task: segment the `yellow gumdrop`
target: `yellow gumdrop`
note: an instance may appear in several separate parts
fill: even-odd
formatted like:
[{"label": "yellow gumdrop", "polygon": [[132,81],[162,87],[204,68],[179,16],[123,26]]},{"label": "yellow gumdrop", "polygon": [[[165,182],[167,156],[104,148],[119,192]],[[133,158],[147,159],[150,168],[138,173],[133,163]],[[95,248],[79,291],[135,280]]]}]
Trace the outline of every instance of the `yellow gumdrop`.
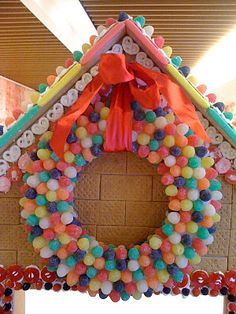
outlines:
[{"label": "yellow gumdrop", "polygon": [[201,257],[196,253],[194,257],[193,258],[189,260],[190,264],[195,265],[199,264],[201,261]]},{"label": "yellow gumdrop", "polygon": [[78,247],[82,250],[86,250],[86,252],[89,248],[89,240],[86,238],[81,238],[77,241]]},{"label": "yellow gumdrop", "polygon": [[93,277],[90,281],[89,285],[89,289],[92,291],[98,291],[101,287],[101,283],[98,279],[94,278]]},{"label": "yellow gumdrop", "polygon": [[80,127],[76,129],[75,133],[78,139],[83,139],[87,137],[87,132],[86,128],[82,127]]},{"label": "yellow gumdrop", "polygon": [[115,282],[119,280],[121,277],[121,273],[120,271],[115,269],[115,270],[110,271],[109,275],[109,279],[111,282]]},{"label": "yellow gumdrop", "polygon": [[47,241],[41,236],[40,236],[38,237],[37,237],[34,239],[32,243],[34,248],[36,249],[40,249],[46,246],[47,245]]},{"label": "yellow gumdrop", "polygon": [[193,208],[193,204],[191,200],[185,199],[186,200],[181,200],[180,205],[183,211],[189,211]]},{"label": "yellow gumdrop", "polygon": [[45,196],[46,196],[46,198],[49,202],[53,202],[57,200],[57,193],[54,191],[48,191]]},{"label": "yellow gumdrop", "polygon": [[160,283],[164,283],[168,281],[169,279],[169,272],[168,274],[167,270],[161,270],[157,272],[157,277],[160,282]]},{"label": "yellow gumdrop", "polygon": [[187,166],[185,168],[184,166],[181,170],[181,174],[184,178],[188,179],[192,177],[193,173],[193,169]]},{"label": "yellow gumdrop", "polygon": [[174,185],[170,185],[166,187],[165,192],[167,196],[176,196],[178,192],[178,191],[177,187]]},{"label": "yellow gumdrop", "polygon": [[75,156],[72,152],[68,151],[64,153],[64,160],[68,163],[73,163],[75,158]]},{"label": "yellow gumdrop", "polygon": [[161,239],[156,236],[152,236],[149,240],[149,244],[152,249],[159,249],[162,243]]},{"label": "yellow gumdrop", "polygon": [[132,293],[132,297],[136,300],[140,300],[142,296],[142,293],[138,291],[135,291],[133,295]]},{"label": "yellow gumdrop", "polygon": [[174,117],[173,113],[167,113],[165,116],[165,118],[168,124],[176,122],[175,121],[175,115]]},{"label": "yellow gumdrop", "polygon": [[46,216],[47,216],[48,213],[46,207],[44,206],[40,206],[36,208],[35,211],[35,215],[40,218],[42,218]]},{"label": "yellow gumdrop", "polygon": [[69,243],[71,241],[71,237],[64,233],[63,233],[59,235],[58,238],[58,239],[61,243],[61,244],[65,245]]},{"label": "yellow gumdrop", "polygon": [[37,151],[37,155],[40,160],[44,160],[49,159],[51,154],[49,150],[47,149],[40,149]]},{"label": "yellow gumdrop", "polygon": [[89,266],[93,265],[93,264],[95,260],[95,258],[92,254],[88,253],[89,254],[86,254],[83,261],[85,265]]},{"label": "yellow gumdrop", "polygon": [[138,144],[143,145],[147,145],[150,141],[150,136],[148,134],[144,133],[140,133],[137,138],[137,140]]},{"label": "yellow gumdrop", "polygon": [[168,46],[164,46],[166,47],[162,47],[164,48],[162,49],[165,53],[167,56],[168,57],[170,58],[172,54],[172,47]]},{"label": "yellow gumdrop", "polygon": [[21,207],[25,207],[24,206],[26,203],[28,199],[24,197],[19,200],[19,204]]},{"label": "yellow gumdrop", "polygon": [[82,46],[82,50],[84,54],[91,48],[91,45],[87,43],[84,43]]},{"label": "yellow gumdrop", "polygon": [[203,157],[201,160],[201,164],[203,168],[207,169],[213,166],[214,164],[214,159],[211,157]]},{"label": "yellow gumdrop", "polygon": [[163,144],[167,147],[171,147],[175,145],[175,140],[174,136],[170,135],[169,135],[165,136],[165,137],[163,141]]},{"label": "yellow gumdrop", "polygon": [[180,243],[178,244],[176,244],[172,245],[172,251],[175,255],[179,256],[183,254],[184,252],[184,246]]},{"label": "yellow gumdrop", "polygon": [[32,93],[30,99],[31,97],[31,100],[33,104],[37,104],[38,100],[40,96],[40,93],[39,93],[35,91],[35,92]]},{"label": "yellow gumdrop", "polygon": [[194,147],[190,146],[185,146],[182,150],[182,155],[183,155],[188,158],[190,158],[194,156],[195,155],[195,151]]},{"label": "yellow gumdrop", "polygon": [[198,228],[198,227],[197,223],[196,223],[192,221],[191,221],[187,223],[186,226],[187,232],[192,233],[192,234],[197,232]]},{"label": "yellow gumdrop", "polygon": [[212,218],[213,222],[216,223],[220,222],[221,218],[221,216],[217,213],[213,215]]},{"label": "yellow gumdrop", "polygon": [[48,142],[52,137],[53,133],[52,131],[48,131],[46,132],[40,137],[40,141],[44,141]]},{"label": "yellow gumdrop", "polygon": [[198,81],[196,77],[192,75],[191,75],[189,76],[188,77],[188,81],[191,82],[195,87],[198,83]]},{"label": "yellow gumdrop", "polygon": [[107,107],[103,107],[100,112],[100,116],[102,120],[106,120],[109,114],[110,109]]}]

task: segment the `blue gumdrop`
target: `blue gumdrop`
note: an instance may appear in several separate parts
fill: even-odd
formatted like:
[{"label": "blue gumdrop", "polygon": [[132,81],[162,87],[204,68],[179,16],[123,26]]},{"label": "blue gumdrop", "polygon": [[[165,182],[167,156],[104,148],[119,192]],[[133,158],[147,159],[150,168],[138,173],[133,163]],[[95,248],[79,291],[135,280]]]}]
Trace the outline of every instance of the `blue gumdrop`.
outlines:
[{"label": "blue gumdrop", "polygon": [[188,76],[190,72],[190,68],[187,66],[183,66],[179,68],[179,71],[184,75],[182,76],[187,77]]}]

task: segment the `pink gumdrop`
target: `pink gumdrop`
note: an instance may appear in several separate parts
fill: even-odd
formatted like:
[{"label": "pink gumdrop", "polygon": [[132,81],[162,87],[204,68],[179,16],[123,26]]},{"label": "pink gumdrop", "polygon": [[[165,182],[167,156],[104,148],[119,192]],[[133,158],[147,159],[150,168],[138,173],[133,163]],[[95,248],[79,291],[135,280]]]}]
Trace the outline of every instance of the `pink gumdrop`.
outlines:
[{"label": "pink gumdrop", "polygon": [[10,180],[6,177],[5,176],[1,176],[0,179],[0,192],[6,193],[9,192],[10,188],[11,188],[11,184]]},{"label": "pink gumdrop", "polygon": [[193,267],[189,262],[188,265],[184,268],[182,270],[184,273],[189,275],[192,271],[193,269]]},{"label": "pink gumdrop", "polygon": [[150,151],[149,147],[148,146],[140,145],[138,149],[138,154],[140,158],[146,158],[148,155]]},{"label": "pink gumdrop", "polygon": [[30,161],[31,163],[30,155],[29,157],[28,153],[24,153],[23,156],[22,154],[18,161],[18,166],[21,170],[25,171],[26,167],[27,166]]},{"label": "pink gumdrop", "polygon": [[162,158],[164,158],[168,156],[169,156],[169,151],[167,147],[162,146],[162,147],[159,148],[157,152],[161,155]]},{"label": "pink gumdrop", "polygon": [[56,168],[61,171],[63,171],[67,168],[67,164],[66,163],[62,161],[58,161],[56,165]]},{"label": "pink gumdrop", "polygon": [[39,172],[43,171],[44,167],[43,169],[43,164],[41,160],[35,160],[37,161],[33,161],[32,166],[33,173],[34,172]]},{"label": "pink gumdrop", "polygon": [[187,223],[187,222],[191,221],[191,213],[189,212],[180,211],[181,222]]},{"label": "pink gumdrop", "polygon": [[71,224],[67,226],[66,227],[66,231],[68,235],[75,238],[79,238],[82,233],[82,228],[76,225],[72,224]]},{"label": "pink gumdrop", "polygon": [[148,277],[153,277],[154,276],[156,272],[152,265],[148,265],[150,266],[145,267],[143,271],[145,276]]},{"label": "pink gumdrop", "polygon": [[45,229],[43,232],[43,237],[48,240],[53,240],[55,235],[54,231],[51,229]]},{"label": "pink gumdrop", "polygon": [[160,163],[157,168],[157,172],[159,175],[163,175],[169,171],[169,167],[167,167],[164,163]]},{"label": "pink gumdrop", "polygon": [[125,286],[125,290],[129,295],[133,295],[136,291],[136,283],[132,282],[128,282],[130,283],[126,283]]},{"label": "pink gumdrop", "polygon": [[151,254],[152,251],[150,247],[147,243],[142,243],[140,247],[140,251],[141,255],[147,255]]},{"label": "pink gumdrop", "polygon": [[98,132],[98,127],[96,123],[89,123],[86,127],[87,130],[89,134],[94,134]]},{"label": "pink gumdrop", "polygon": [[71,181],[70,183],[70,179],[64,176],[61,176],[58,181],[60,186],[62,187],[66,187],[70,185]]},{"label": "pink gumdrop", "polygon": [[211,200],[211,205],[213,205],[217,212],[218,211],[221,209],[222,205],[219,201],[215,200]]},{"label": "pink gumdrop", "polygon": [[50,222],[54,225],[61,223],[61,218],[59,213],[55,213],[51,214],[50,218]]},{"label": "pink gumdrop", "polygon": [[100,269],[97,275],[97,279],[102,282],[106,281],[107,279],[108,281],[109,273],[107,270],[103,269],[101,271]]},{"label": "pink gumdrop", "polygon": [[178,189],[177,198],[180,200],[184,200],[187,196],[187,192],[186,188],[181,187],[181,188]]},{"label": "pink gumdrop", "polygon": [[137,132],[138,133],[140,133],[143,129],[144,124],[143,123],[142,121],[137,121],[139,122],[135,122],[133,126],[133,130]]},{"label": "pink gumdrop", "polygon": [[174,181],[174,177],[168,174],[164,174],[161,179],[162,184],[166,186],[167,185],[169,185],[173,183]]},{"label": "pink gumdrop", "polygon": [[78,262],[75,267],[76,272],[80,275],[85,273],[87,269],[86,265],[82,262]]},{"label": "pink gumdrop", "polygon": [[165,283],[165,287],[173,288],[172,287],[174,286],[174,282],[172,278],[168,278],[170,279],[166,282]]},{"label": "pink gumdrop", "polygon": [[170,242],[166,239],[164,240],[163,241],[161,245],[161,248],[160,248],[162,252],[166,252],[164,253],[170,252],[172,246]]},{"label": "pink gumdrop", "polygon": [[216,94],[212,93],[209,94],[205,96],[208,98],[209,102],[214,103],[215,103],[217,99]]},{"label": "pink gumdrop", "polygon": [[206,173],[205,177],[209,180],[215,179],[218,175],[217,169],[216,171],[214,168],[208,168],[207,170],[206,168]]},{"label": "pink gumdrop", "polygon": [[99,101],[95,103],[95,108],[94,108],[96,112],[100,112],[103,107],[104,107],[104,103]]},{"label": "pink gumdrop", "polygon": [[225,158],[221,158],[215,165],[215,167],[219,174],[224,174],[226,173],[231,169],[232,165],[230,161],[231,160],[229,160]]},{"label": "pink gumdrop", "polygon": [[178,158],[177,156],[176,163],[177,165],[181,167],[185,167],[188,163],[188,159],[184,156],[179,156]]},{"label": "pink gumdrop", "polygon": [[78,248],[77,242],[74,240],[70,242],[69,242],[66,248],[69,253],[74,253]]},{"label": "pink gumdrop", "polygon": [[67,199],[66,198],[66,202],[70,203],[71,202],[73,201],[74,197],[73,193],[70,193]]},{"label": "pink gumdrop", "polygon": [[125,247],[121,246],[119,246],[116,250],[116,255],[117,259],[126,259],[127,257],[127,251]]},{"label": "pink gumdrop", "polygon": [[176,125],[172,123],[168,124],[164,127],[165,134],[166,133],[168,135],[175,135],[176,131]]},{"label": "pink gumdrop", "polygon": [[115,23],[116,23],[116,20],[113,18],[108,18],[105,23],[106,26],[109,27]]},{"label": "pink gumdrop", "polygon": [[71,145],[70,143],[69,150],[74,154],[79,154],[81,151],[81,146],[77,143],[72,143]]}]

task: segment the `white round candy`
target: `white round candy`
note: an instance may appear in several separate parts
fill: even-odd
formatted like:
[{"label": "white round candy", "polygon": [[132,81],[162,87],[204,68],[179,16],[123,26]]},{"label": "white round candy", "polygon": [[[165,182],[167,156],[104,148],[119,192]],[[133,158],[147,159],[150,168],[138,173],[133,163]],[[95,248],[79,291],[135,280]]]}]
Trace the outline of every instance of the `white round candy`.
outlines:
[{"label": "white round candy", "polygon": [[199,191],[195,189],[191,189],[193,190],[189,190],[187,194],[188,199],[192,201],[194,201],[198,199],[199,197]]},{"label": "white round candy", "polygon": [[81,140],[81,146],[84,148],[88,148],[92,147],[93,143],[92,144],[92,139],[89,137],[87,137]]},{"label": "white round candy", "polygon": [[72,178],[76,177],[77,173],[77,172],[76,168],[75,168],[71,166],[72,167],[67,167],[64,171],[65,176],[69,177],[67,178]]},{"label": "white round candy", "polygon": [[179,135],[184,135],[188,132],[189,128],[187,124],[183,123],[179,123],[181,124],[178,124],[176,130]]},{"label": "white round candy", "polygon": [[41,249],[40,252],[40,256],[43,258],[51,258],[49,257],[53,256],[54,252],[49,248],[47,247],[45,247]]},{"label": "white round candy", "polygon": [[62,214],[61,217],[61,222],[65,225],[70,224],[73,220],[73,215],[71,213],[67,212],[66,212]]},{"label": "white round candy", "polygon": [[111,293],[113,287],[111,282],[109,281],[104,281],[103,283],[102,281],[101,288],[102,293],[104,293],[106,295],[110,294],[110,291]]},{"label": "white round candy", "polygon": [[185,268],[188,264],[188,260],[185,256],[181,255],[182,256],[176,256],[175,262],[179,268]]},{"label": "white round candy", "polygon": [[58,278],[59,277],[65,277],[68,273],[70,270],[70,269],[67,265],[63,264],[59,264],[57,271]]},{"label": "white round candy", "polygon": [[98,123],[98,127],[100,131],[105,131],[106,127],[106,120],[100,120]]},{"label": "white round candy", "polygon": [[140,293],[144,293],[148,290],[148,286],[146,280],[141,280],[137,282],[137,289]]},{"label": "white round candy", "polygon": [[139,263],[135,260],[130,260],[128,263],[128,269],[133,272],[134,271],[138,270],[139,268]]},{"label": "white round candy", "polygon": [[180,217],[179,213],[174,212],[170,212],[172,213],[169,213],[167,217],[170,223],[175,224],[179,223],[180,219]]},{"label": "white round candy", "polygon": [[39,225],[42,229],[46,229],[50,227],[51,223],[50,225],[50,220],[48,218],[44,217],[43,219],[42,217],[39,221]]},{"label": "white round candy", "polygon": [[201,179],[205,177],[206,173],[205,169],[201,167],[197,168],[196,167],[193,171],[193,177],[197,179]]},{"label": "white round candy", "polygon": [[40,181],[37,174],[30,176],[27,178],[27,183],[30,187],[35,188],[39,185]]},{"label": "white round candy", "polygon": [[221,192],[219,191],[212,191],[211,194],[213,200],[217,200],[217,201],[222,199],[223,196]]},{"label": "white round candy", "polygon": [[59,187],[58,181],[54,179],[49,179],[47,183],[47,185],[48,189],[52,191],[56,191]]},{"label": "white round candy", "polygon": [[176,244],[180,243],[181,239],[181,235],[178,233],[174,232],[168,237],[169,241],[173,244]]},{"label": "white round candy", "polygon": [[168,156],[164,159],[164,162],[167,167],[171,167],[175,165],[176,163],[176,158],[173,156],[170,155]]}]

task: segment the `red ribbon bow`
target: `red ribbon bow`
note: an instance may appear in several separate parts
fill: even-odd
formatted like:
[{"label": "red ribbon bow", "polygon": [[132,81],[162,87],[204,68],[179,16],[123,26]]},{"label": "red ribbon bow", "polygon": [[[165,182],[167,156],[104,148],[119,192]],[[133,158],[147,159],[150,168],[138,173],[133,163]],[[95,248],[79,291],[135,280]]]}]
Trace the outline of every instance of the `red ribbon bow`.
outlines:
[{"label": "red ribbon bow", "polygon": [[[62,158],[64,153],[64,145],[74,122],[84,113],[99,90],[106,85],[114,85],[109,115],[107,121],[104,148],[105,151],[132,151],[132,117],[133,113],[130,106],[132,101],[135,100],[140,103],[143,108],[153,110],[158,107],[160,100],[160,93],[164,96],[169,105],[180,121],[186,123],[200,137],[206,141],[210,140],[199,120],[194,107],[189,99],[184,93],[180,87],[165,74],[153,71],[144,67],[137,63],[126,63],[125,55],[121,54],[105,54],[101,56],[99,66],[99,73],[86,87],[80,96],[77,101],[57,123],[50,144],[55,153]],[[136,77],[142,80],[146,83],[147,87],[142,89],[137,86]]]}]

